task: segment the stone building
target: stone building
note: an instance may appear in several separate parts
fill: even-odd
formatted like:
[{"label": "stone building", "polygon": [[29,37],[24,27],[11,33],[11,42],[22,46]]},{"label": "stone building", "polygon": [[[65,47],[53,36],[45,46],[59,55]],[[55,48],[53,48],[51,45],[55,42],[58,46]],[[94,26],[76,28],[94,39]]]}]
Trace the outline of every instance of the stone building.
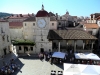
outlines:
[{"label": "stone building", "polygon": [[9,22],[10,32],[11,40],[18,39],[23,39],[23,21],[30,17],[33,17],[34,16],[33,12],[32,14],[19,14],[13,15],[7,18],[9,19],[7,19]]},{"label": "stone building", "polygon": [[[92,52],[94,42],[97,38],[88,33],[82,29],[74,28],[67,28],[64,30],[60,30],[56,29],[58,28],[58,23],[59,25],[58,19],[54,16],[50,16],[49,14],[45,9],[44,11],[44,7],[42,4],[42,9],[37,12],[36,16],[32,17],[29,18],[23,21],[23,39],[26,40],[30,40],[34,42],[35,42],[35,46],[25,45],[17,45],[16,48],[19,54],[20,53],[28,53],[26,52],[33,54],[39,53],[40,52],[52,50],[53,51],[64,51],[64,52],[70,49],[73,49],[75,53],[76,52]],[[66,22],[65,20],[64,24]]]},{"label": "stone building", "polygon": [[100,13],[93,13],[95,14],[91,14],[90,17],[91,18],[86,19],[83,25],[83,29],[90,33],[92,35],[98,38],[95,42],[96,44],[95,46],[94,44],[94,49],[100,52],[99,48],[100,50]]},{"label": "stone building", "polygon": [[[48,33],[50,29],[57,29],[57,22],[56,17],[52,16],[50,16],[48,12],[46,10],[45,11],[43,6],[42,5],[42,9],[38,11],[35,17],[31,17],[25,20],[24,19],[23,26],[23,36],[25,40],[30,40],[35,42],[35,46],[27,46],[29,45],[25,46],[20,46],[22,50],[18,51],[20,53],[27,52],[26,50],[25,52],[25,48],[26,46],[29,52],[35,54],[33,53],[38,53],[42,51],[49,51],[49,49],[52,50],[52,42],[50,42],[47,38]],[[19,49],[18,46],[17,49]],[[29,50],[32,49],[34,50]]]},{"label": "stone building", "polygon": [[11,49],[10,50],[11,44],[10,32],[9,27],[9,22],[8,22],[4,20],[0,20],[0,57],[1,57],[9,53],[10,53]]},{"label": "stone building", "polygon": [[77,21],[77,16],[71,16],[67,10],[66,14],[65,14],[61,16],[58,16],[57,18],[57,15],[56,15],[58,24],[57,29],[59,29],[63,30],[69,27],[75,27],[77,24],[76,25]]}]

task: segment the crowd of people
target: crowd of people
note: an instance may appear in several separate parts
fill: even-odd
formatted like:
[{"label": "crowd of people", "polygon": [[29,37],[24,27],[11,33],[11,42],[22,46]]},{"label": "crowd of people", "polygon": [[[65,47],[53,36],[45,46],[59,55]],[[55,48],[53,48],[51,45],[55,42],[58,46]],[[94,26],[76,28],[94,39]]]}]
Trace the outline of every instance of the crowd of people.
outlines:
[{"label": "crowd of people", "polygon": [[49,61],[51,58],[53,51],[52,53],[50,49],[49,52],[40,52],[39,55],[40,60],[43,61],[44,58],[45,61]]},{"label": "crowd of people", "polygon": [[11,58],[10,63],[5,63],[3,60],[3,65],[0,69],[0,75],[12,75],[12,73],[13,73],[18,69],[20,69],[20,66],[15,63],[13,58],[12,60]]},{"label": "crowd of people", "polygon": [[39,55],[40,60],[43,61],[44,60],[48,62],[48,60],[51,64],[55,63],[59,64],[66,61],[67,59],[66,60],[67,56],[66,55],[64,59],[52,57],[53,51],[52,53],[50,49],[49,52],[40,52]]},{"label": "crowd of people", "polygon": [[78,64],[83,64],[96,65],[100,65],[100,61],[98,60],[91,60],[87,59],[89,60],[83,59],[77,59],[74,61]]}]

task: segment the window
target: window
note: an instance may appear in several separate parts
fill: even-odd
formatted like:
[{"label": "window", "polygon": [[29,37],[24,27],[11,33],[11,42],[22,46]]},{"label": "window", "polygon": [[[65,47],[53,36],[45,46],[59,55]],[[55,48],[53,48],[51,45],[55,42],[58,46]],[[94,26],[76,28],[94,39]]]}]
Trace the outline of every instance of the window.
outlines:
[{"label": "window", "polygon": [[40,40],[43,41],[43,39]]},{"label": "window", "polygon": [[91,35],[92,35],[92,31],[88,31]]},{"label": "window", "polygon": [[33,23],[33,26],[35,26],[35,23]]},{"label": "window", "polygon": [[54,23],[52,23],[52,26],[54,26]]},{"label": "window", "polygon": [[62,19],[62,17],[59,18]]},{"label": "window", "polygon": [[24,47],[24,51],[28,51],[28,47]]},{"label": "window", "polygon": [[7,34],[7,40],[9,43],[9,36]]},{"label": "window", "polygon": [[2,40],[5,41],[5,36],[6,35],[2,36]]},{"label": "window", "polygon": [[25,25],[26,27],[26,22]]},{"label": "window", "polygon": [[19,50],[21,50],[21,46],[19,46]]},{"label": "window", "polygon": [[30,51],[33,51],[33,47],[29,48],[32,50]]},{"label": "window", "polygon": [[1,33],[3,33],[3,28],[1,26]]}]

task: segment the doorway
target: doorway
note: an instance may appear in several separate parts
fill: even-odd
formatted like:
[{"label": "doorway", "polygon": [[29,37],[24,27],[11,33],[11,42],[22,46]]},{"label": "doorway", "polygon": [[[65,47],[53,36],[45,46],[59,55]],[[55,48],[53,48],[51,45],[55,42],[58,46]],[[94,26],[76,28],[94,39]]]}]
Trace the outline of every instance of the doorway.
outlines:
[{"label": "doorway", "polygon": [[40,48],[40,52],[43,53],[44,52],[44,48]]},{"label": "doorway", "polygon": [[24,54],[27,50],[28,52],[28,47],[24,47]]},{"label": "doorway", "polygon": [[4,48],[4,55],[8,54],[6,52],[6,48]]},{"label": "doorway", "polygon": [[54,41],[53,43],[52,49],[53,47],[53,49],[57,49],[58,48],[56,43]]}]

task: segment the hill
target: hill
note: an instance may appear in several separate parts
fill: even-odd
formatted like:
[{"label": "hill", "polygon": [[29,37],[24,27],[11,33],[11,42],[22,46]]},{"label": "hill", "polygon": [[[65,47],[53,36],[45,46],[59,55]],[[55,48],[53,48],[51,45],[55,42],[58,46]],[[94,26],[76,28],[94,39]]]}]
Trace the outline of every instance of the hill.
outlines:
[{"label": "hill", "polygon": [[13,14],[2,12],[0,12],[0,18],[5,18],[3,17],[11,16]]}]

